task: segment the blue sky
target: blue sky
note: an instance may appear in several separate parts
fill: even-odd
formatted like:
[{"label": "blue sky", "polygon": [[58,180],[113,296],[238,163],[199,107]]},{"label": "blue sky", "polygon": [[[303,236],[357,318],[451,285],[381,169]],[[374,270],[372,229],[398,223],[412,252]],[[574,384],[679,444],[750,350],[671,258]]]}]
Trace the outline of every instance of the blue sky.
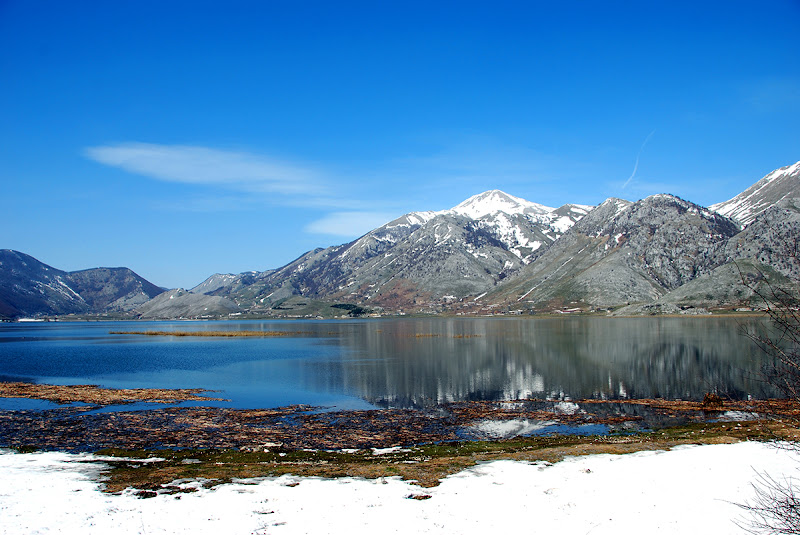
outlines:
[{"label": "blue sky", "polygon": [[648,2],[344,2],[280,1],[242,2],[0,0],[0,209],[4,215],[0,247],[21,250],[57,268],[72,270],[101,266],[127,266],[158,285],[192,287],[212,273],[279,268],[309,249],[344,243],[406,211],[449,209],[471,195],[494,188],[553,207],[567,203],[596,204],[613,195],[634,201],[654,193],[669,192],[703,205],[729,199],[775,168],[800,161],[800,48],[796,38],[800,1]]}]

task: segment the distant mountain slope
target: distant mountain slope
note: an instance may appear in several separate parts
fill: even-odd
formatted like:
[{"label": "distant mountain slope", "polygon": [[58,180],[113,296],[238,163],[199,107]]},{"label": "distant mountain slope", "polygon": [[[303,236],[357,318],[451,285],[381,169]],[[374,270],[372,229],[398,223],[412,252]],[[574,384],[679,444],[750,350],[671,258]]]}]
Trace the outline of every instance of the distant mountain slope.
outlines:
[{"label": "distant mountain slope", "polygon": [[311,251],[285,266],[276,270],[248,276],[237,276],[220,284],[208,279],[201,287],[217,287],[210,294],[229,297],[246,309],[268,307],[292,295],[366,303],[371,305],[400,308],[422,302],[445,302],[485,291],[528,264],[592,208],[587,206],[569,205],[554,209],[513,197],[496,189],[470,198],[451,209],[437,212],[412,212],[386,224],[348,244]]},{"label": "distant mountain slope", "polygon": [[143,278],[128,268],[93,268],[69,273],[70,286],[76,291],[87,304],[91,312],[129,311],[165,291]]},{"label": "distant mountain slope", "polygon": [[742,305],[759,307],[764,305],[764,300],[754,292],[767,296],[772,292],[768,286],[783,287],[800,280],[800,261],[798,247],[800,243],[800,202],[796,199],[785,199],[760,213],[745,229],[727,241],[724,247],[718,250],[716,263],[721,265],[712,271],[664,295],[658,302],[705,307]]},{"label": "distant mountain slope", "polygon": [[222,274],[218,273],[211,276],[198,285],[190,289],[189,292],[200,294],[209,294],[221,288],[235,284],[236,282],[249,275],[252,276],[258,272],[248,272],[250,273],[234,274]]},{"label": "distant mountain slope", "polygon": [[73,272],[67,272],[51,267],[24,253],[7,249],[0,251],[0,315],[11,318],[24,316],[75,314],[127,311],[164,291],[127,268],[97,268]]},{"label": "distant mountain slope", "polygon": [[791,199],[800,195],[800,161],[792,165],[782,167],[770,173],[741,193],[730,200],[709,206],[712,210],[729,217],[744,226],[748,225],[763,211],[785,199]]},{"label": "distant mountain slope", "polygon": [[[615,307],[632,303],[652,303],[667,295],[679,301],[701,287],[706,304],[722,303],[734,307],[738,295],[746,302],[745,295],[731,289],[736,266],[723,267],[738,260],[758,273],[759,267],[783,277],[799,276],[780,244],[794,238],[797,225],[789,207],[793,198],[800,196],[799,164],[778,169],[732,200],[716,206],[717,212],[667,194],[654,195],[634,203],[612,198],[595,208],[571,204],[555,209],[492,190],[474,196],[446,211],[409,213],[348,244],[311,251],[278,270],[209,279],[200,287],[216,289],[206,293],[229,297],[245,309],[264,312],[292,296],[357,303],[392,310],[408,308],[420,310],[429,305],[441,310],[479,306],[542,309],[581,307]],[[739,222],[724,216],[722,212],[738,216]],[[677,290],[690,283],[686,295]]]},{"label": "distant mountain slope", "polygon": [[181,289],[174,289],[162,293],[138,307],[134,312],[138,317],[145,319],[166,319],[212,317],[226,315],[240,311],[239,307],[230,300],[220,297],[191,293]]},{"label": "distant mountain slope", "polygon": [[0,251],[0,313],[7,317],[15,317],[39,314],[63,314],[88,312],[89,305],[69,284],[69,274],[49,266],[26,254],[8,249]]},{"label": "distant mountain slope", "polygon": [[787,198],[786,198],[759,213],[742,232],[730,239],[720,254],[724,255],[720,260],[731,261],[743,258],[752,260],[770,266],[783,275],[796,281],[800,281],[800,216],[800,198]]},{"label": "distant mountain slope", "polygon": [[658,194],[634,203],[617,199],[608,199],[571,228],[539,258],[521,272],[517,278],[486,298],[489,302],[522,303],[525,308],[549,308],[573,305],[616,306],[634,302],[649,302],[718,266],[717,253],[739,229],[731,220],[707,209],[671,195]]}]

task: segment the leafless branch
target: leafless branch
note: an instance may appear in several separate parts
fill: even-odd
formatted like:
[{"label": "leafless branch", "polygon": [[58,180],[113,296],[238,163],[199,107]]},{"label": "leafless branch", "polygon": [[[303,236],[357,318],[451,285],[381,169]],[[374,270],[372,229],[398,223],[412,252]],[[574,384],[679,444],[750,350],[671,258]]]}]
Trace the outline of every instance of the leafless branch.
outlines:
[{"label": "leafless branch", "polygon": [[[766,313],[771,321],[767,331],[745,331],[746,336],[755,343],[768,359],[762,369],[764,381],[778,388],[787,398],[800,401],[800,303],[796,286],[779,287],[760,272],[757,280],[749,280],[737,264],[742,282],[749,289],[764,303]],[[790,477],[779,480],[761,472],[753,485],[755,495],[752,501],[738,505],[748,512],[748,518],[737,523],[748,532],[756,534],[800,534],[800,499],[797,480]],[[787,244],[785,252],[788,258],[798,260],[798,242]]]},{"label": "leafless branch", "polygon": [[782,480],[777,480],[768,475],[759,473],[753,487],[756,496],[749,502],[737,505],[747,511],[747,518],[739,520],[737,524],[750,533],[757,534],[795,534],[800,533],[800,497],[796,494],[797,483],[791,476]]}]

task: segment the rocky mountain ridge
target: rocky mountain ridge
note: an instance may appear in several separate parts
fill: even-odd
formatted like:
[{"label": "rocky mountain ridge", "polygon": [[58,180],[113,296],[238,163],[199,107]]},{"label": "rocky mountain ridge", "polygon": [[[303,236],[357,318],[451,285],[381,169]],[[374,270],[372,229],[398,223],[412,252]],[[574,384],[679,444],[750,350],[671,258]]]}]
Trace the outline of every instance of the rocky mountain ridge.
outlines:
[{"label": "rocky mountain ridge", "polygon": [[631,203],[617,199],[609,199],[575,225],[514,281],[486,298],[490,300],[508,304],[520,303],[520,308],[527,310],[550,309],[573,305],[593,307],[613,307],[638,302],[652,302],[672,290],[717,267],[718,253],[739,230],[738,225],[723,215],[671,195],[659,194]]},{"label": "rocky mountain ridge", "polygon": [[127,268],[97,268],[68,272],[51,267],[26,254],[6,249],[0,251],[0,317],[10,318],[43,315],[90,314],[109,313],[126,314],[164,291],[156,286]]}]

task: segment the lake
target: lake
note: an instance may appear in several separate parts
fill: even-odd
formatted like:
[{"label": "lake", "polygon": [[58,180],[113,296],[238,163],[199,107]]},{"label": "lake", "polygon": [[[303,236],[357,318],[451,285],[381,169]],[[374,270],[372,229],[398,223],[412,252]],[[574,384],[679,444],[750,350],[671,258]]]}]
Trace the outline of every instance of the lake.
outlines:
[{"label": "lake", "polygon": [[[203,388],[232,401],[202,404],[241,408],[265,408],[301,404],[347,409],[383,407],[419,407],[447,401],[534,398],[639,398],[700,399],[711,390],[736,399],[777,395],[757,379],[762,355],[740,330],[767,325],[759,318],[653,318],[558,317],[554,318],[413,318],[323,321],[127,322],[0,323],[0,380],[66,384],[95,384],[116,388]],[[119,330],[185,330],[249,330],[302,332],[294,336],[261,338],[161,337],[109,334]],[[36,408],[33,401],[0,400],[0,408]]]}]

